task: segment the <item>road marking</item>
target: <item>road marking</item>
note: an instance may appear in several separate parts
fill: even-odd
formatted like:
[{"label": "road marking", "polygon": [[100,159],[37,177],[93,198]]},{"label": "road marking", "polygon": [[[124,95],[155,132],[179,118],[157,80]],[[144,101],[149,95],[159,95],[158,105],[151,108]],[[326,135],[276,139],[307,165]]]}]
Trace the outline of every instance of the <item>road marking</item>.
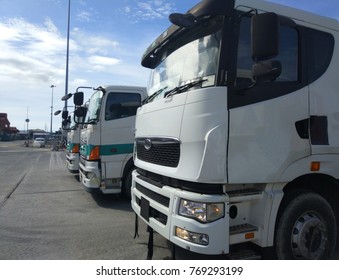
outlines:
[{"label": "road marking", "polygon": [[54,152],[52,151],[51,153],[49,165],[49,170],[62,169],[64,169],[64,162],[60,155],[60,152]]}]

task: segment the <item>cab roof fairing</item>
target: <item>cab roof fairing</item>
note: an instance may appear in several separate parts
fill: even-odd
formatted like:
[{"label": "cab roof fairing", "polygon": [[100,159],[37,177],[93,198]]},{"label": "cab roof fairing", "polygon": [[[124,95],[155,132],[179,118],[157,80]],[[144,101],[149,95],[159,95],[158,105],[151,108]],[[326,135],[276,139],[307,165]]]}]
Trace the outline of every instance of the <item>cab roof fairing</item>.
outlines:
[{"label": "cab roof fairing", "polygon": [[[196,18],[196,22],[200,18],[207,16],[228,15],[232,15],[234,7],[235,0],[203,0],[185,13],[187,14],[191,14]],[[142,57],[141,66],[153,69],[156,61],[160,61],[162,59],[157,56],[157,52],[170,41],[182,31],[186,29],[185,27],[182,27],[172,24],[169,28],[158,37],[146,50]]]}]

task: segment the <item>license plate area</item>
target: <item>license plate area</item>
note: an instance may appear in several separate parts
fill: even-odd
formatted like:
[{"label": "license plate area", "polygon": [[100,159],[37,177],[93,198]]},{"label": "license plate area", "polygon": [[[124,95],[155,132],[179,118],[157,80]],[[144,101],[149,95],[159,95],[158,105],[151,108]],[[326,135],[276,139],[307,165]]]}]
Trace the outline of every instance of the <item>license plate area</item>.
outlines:
[{"label": "license plate area", "polygon": [[150,202],[146,199],[143,197],[141,197],[140,205],[141,209],[141,213],[140,213],[143,218],[148,222],[149,221],[150,213]]}]

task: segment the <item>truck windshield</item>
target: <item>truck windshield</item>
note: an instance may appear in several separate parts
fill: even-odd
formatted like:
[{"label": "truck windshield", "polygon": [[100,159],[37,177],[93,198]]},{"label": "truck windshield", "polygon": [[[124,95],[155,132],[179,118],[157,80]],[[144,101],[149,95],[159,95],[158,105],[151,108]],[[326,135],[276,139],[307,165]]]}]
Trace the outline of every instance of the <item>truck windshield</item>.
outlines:
[{"label": "truck windshield", "polygon": [[74,113],[71,113],[70,118],[71,122],[70,125],[70,129],[73,130],[77,129],[77,121],[76,123],[75,118],[78,118],[74,116]]},{"label": "truck windshield", "polygon": [[86,116],[86,123],[93,123],[97,121],[98,121],[99,116],[100,112],[101,103],[103,95],[103,92],[99,90],[92,95],[89,101],[88,108]]},{"label": "truck windshield", "polygon": [[[168,44],[164,45],[160,51],[162,56],[161,62],[152,70],[148,87],[148,95],[153,97],[148,102],[170,95],[166,93],[176,88],[189,84],[198,80],[204,82],[196,83],[194,87],[213,86],[215,82],[218,69],[218,62],[221,36],[222,22],[222,18],[219,17],[199,25],[188,32],[184,32],[180,35],[175,36]],[[193,87],[184,87],[188,90]]]}]

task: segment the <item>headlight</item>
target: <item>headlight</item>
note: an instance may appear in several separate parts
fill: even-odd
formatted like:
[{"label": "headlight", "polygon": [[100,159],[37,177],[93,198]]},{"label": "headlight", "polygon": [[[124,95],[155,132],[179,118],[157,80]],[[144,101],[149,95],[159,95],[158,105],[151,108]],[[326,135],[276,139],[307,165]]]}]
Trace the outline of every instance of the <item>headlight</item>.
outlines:
[{"label": "headlight", "polygon": [[195,219],[200,222],[204,222],[205,223],[214,221],[224,217],[224,204],[222,203],[205,203],[195,202],[183,199],[181,199],[179,209],[179,215]]},{"label": "headlight", "polygon": [[87,172],[86,176],[88,179],[92,179],[96,178],[96,174],[93,172]]}]

